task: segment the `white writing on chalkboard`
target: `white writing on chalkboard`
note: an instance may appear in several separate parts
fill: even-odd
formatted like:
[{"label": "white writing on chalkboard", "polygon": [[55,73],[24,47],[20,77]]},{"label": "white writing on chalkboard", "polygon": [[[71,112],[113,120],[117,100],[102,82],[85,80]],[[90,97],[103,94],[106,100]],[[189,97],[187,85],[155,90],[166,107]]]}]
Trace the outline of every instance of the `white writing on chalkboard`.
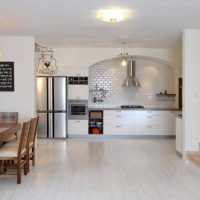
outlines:
[{"label": "white writing on chalkboard", "polygon": [[0,62],[0,91],[14,91],[14,62]]}]

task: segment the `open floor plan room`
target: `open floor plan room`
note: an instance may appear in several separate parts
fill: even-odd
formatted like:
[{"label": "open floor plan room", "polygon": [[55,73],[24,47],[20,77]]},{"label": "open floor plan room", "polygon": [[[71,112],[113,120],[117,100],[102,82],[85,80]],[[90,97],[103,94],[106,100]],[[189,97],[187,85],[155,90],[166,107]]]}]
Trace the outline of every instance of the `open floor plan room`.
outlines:
[{"label": "open floor plan room", "polygon": [[0,200],[153,200],[200,200],[200,39],[200,0],[111,0],[76,0],[72,1],[62,0],[53,1],[45,0],[0,0]]}]

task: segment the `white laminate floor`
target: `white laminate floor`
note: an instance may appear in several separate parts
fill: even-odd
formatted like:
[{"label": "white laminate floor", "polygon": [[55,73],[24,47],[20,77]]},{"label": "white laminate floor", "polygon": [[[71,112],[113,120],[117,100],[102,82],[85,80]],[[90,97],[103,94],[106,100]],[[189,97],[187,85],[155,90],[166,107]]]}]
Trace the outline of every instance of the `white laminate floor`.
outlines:
[{"label": "white laminate floor", "polygon": [[22,176],[22,185],[16,185],[16,178],[4,178],[0,177],[0,200],[94,200],[200,200],[200,169],[191,164],[186,162],[176,155],[175,150],[175,139],[100,139],[96,140],[86,139],[71,139],[67,140],[38,140],[37,162],[36,166],[31,168],[31,173],[27,176]]}]

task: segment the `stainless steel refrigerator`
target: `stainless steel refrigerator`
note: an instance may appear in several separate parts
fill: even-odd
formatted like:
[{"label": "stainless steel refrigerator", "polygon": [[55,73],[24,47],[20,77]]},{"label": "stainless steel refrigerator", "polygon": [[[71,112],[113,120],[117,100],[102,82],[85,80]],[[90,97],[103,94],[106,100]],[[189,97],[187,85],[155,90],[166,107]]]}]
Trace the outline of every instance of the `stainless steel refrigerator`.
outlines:
[{"label": "stainless steel refrigerator", "polygon": [[37,114],[39,115],[38,132],[38,138],[66,138],[67,136],[67,77],[47,77],[41,76],[43,77],[37,77]]}]

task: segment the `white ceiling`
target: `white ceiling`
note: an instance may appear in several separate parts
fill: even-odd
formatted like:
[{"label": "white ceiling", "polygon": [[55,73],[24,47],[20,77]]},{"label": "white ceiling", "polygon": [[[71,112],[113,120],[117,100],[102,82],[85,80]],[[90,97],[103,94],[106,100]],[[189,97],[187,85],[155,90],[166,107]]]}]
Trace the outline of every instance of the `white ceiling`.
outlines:
[{"label": "white ceiling", "polygon": [[[200,28],[200,0],[110,0],[110,3],[106,0],[25,0],[0,0],[0,35],[16,35],[18,36],[31,35],[35,36],[37,41],[42,45],[50,45],[54,47],[122,47],[122,41],[127,40],[127,47],[174,47],[181,39],[181,31],[187,28]],[[115,24],[111,24],[100,21],[96,18],[96,11],[100,9],[109,8],[113,6],[131,10],[131,17],[126,21]]]}]

